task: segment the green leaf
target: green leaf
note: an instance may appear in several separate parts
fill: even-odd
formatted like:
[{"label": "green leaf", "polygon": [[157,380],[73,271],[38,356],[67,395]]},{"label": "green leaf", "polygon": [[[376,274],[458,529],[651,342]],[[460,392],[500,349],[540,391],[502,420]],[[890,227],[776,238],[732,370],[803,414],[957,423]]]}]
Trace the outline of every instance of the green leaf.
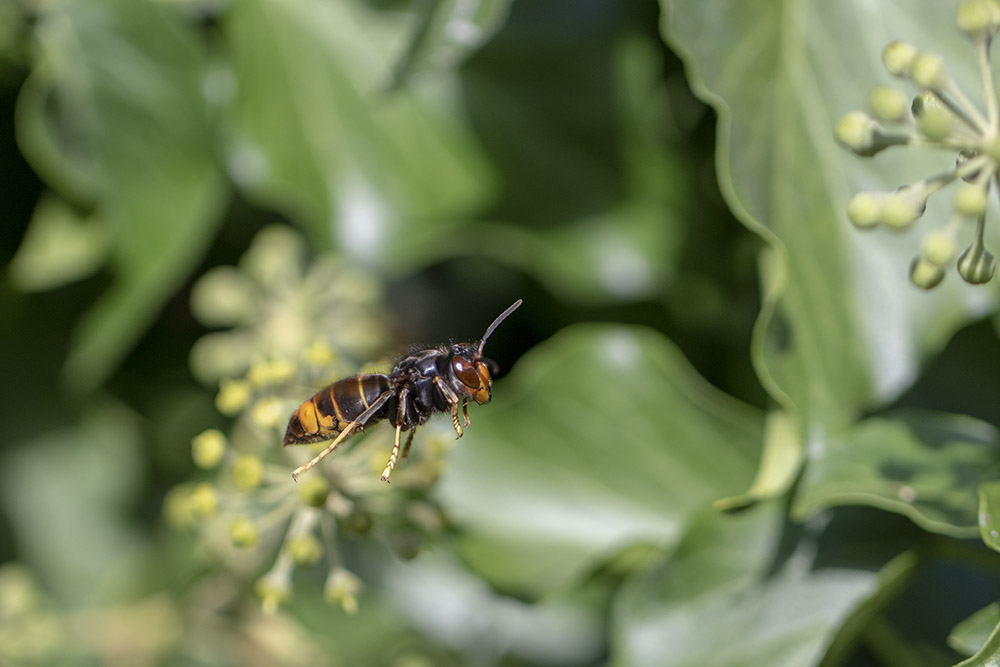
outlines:
[{"label": "green leaf", "polygon": [[324,246],[332,241],[350,253],[368,260],[386,261],[405,256],[411,234],[419,234],[436,225],[445,228],[480,203],[491,182],[475,146],[456,117],[442,79],[436,85],[388,93],[393,56],[406,37],[406,15],[375,12],[360,3],[331,3],[318,0],[290,3],[277,0],[250,0],[230,5],[223,18],[223,35],[234,82],[221,73],[219,96],[226,111],[228,160],[234,180],[260,205],[281,211],[308,229],[313,239]]},{"label": "green leaf", "polygon": [[977,534],[980,483],[995,477],[1000,468],[1000,436],[993,426],[972,418],[942,413],[901,411],[882,417],[870,418],[831,436],[827,441],[823,460],[807,467],[793,511],[798,517],[807,516],[824,507],[846,504],[865,504],[900,513],[910,518],[926,530],[959,537],[969,537]]},{"label": "green leaf", "polygon": [[927,294],[908,285],[909,259],[918,251],[920,234],[932,225],[943,225],[950,211],[947,197],[933,198],[923,219],[910,233],[858,232],[846,221],[845,206],[856,190],[890,189],[951,167],[956,157],[902,149],[865,161],[836,146],[831,131],[841,114],[863,105],[869,88],[885,80],[879,50],[894,37],[942,54],[960,83],[975,82],[974,50],[954,26],[954,4],[925,0],[903,6],[884,3],[871,12],[851,3],[811,3],[662,0],[664,37],[684,58],[694,90],[719,112],[718,172],[722,191],[735,214],[772,246],[763,263],[765,304],[756,329],[752,355],[766,389],[799,420],[810,441],[810,454],[822,455],[827,432],[850,423],[859,411],[890,401],[912,382],[922,360],[937,350],[960,325],[996,306],[993,293],[967,285],[952,274],[939,289]]},{"label": "green leaf", "polygon": [[497,585],[536,594],[566,586],[613,553],[638,542],[666,546],[677,540],[690,513],[724,494],[730,494],[749,483],[762,438],[762,414],[710,387],[667,340],[652,330],[625,326],[576,325],[559,333],[524,356],[508,377],[496,384],[494,404],[473,414],[474,423],[450,458],[451,464],[439,487],[440,496],[463,527],[462,552],[468,562]]},{"label": "green leaf", "polygon": [[111,240],[108,225],[97,219],[82,217],[62,201],[52,197],[46,197],[37,204],[26,234],[8,268],[13,283],[20,289],[26,291],[39,291],[52,289],[91,275],[106,261]]},{"label": "green leaf", "polygon": [[[916,560],[905,554],[894,559],[892,546],[854,543],[840,553],[816,552],[822,541],[837,543],[826,534],[838,532],[821,524],[807,525],[801,535],[784,523],[784,513],[779,503],[761,503],[735,516],[703,511],[692,522],[674,554],[649,573],[636,576],[624,588],[617,599],[611,665],[655,665],[666,667],[725,665],[732,667],[805,667],[818,664],[838,640],[843,624],[886,591],[896,589],[911,573]],[[775,554],[779,540],[784,548]]]},{"label": "green leaf", "polygon": [[978,522],[981,537],[986,545],[995,550],[1000,552],[1000,482],[990,480],[981,484],[979,488],[979,499]]},{"label": "green leaf", "polygon": [[19,99],[18,133],[26,155],[41,173],[65,195],[94,206],[109,228],[114,285],[87,314],[77,333],[64,370],[65,378],[81,389],[99,384],[121,359],[198,260],[213,237],[222,202],[223,184],[212,154],[201,86],[205,63],[196,35],[180,16],[161,4],[122,0],[103,0],[95,2],[69,2],[46,7],[35,26],[40,43],[39,61]]},{"label": "green leaf", "polygon": [[115,598],[127,589],[125,582],[136,583],[144,565],[138,562],[141,534],[132,523],[135,497],[141,490],[141,449],[136,416],[114,403],[94,406],[79,424],[66,424],[64,428],[23,443],[20,447],[6,453],[0,466],[0,497],[17,540],[19,552],[41,578],[54,596],[73,607],[83,603],[95,603]]},{"label": "green leaf", "polygon": [[967,655],[972,655],[985,645],[996,627],[1000,624],[1000,603],[995,602],[979,610],[956,626],[949,635],[948,642],[951,647],[960,652]]},{"label": "green leaf", "polygon": [[960,663],[955,667],[996,667],[1000,666],[1000,625],[997,625],[993,630],[986,641],[976,653],[976,654]]},{"label": "green leaf", "polygon": [[507,16],[511,0],[475,0],[471,2],[455,0],[425,0],[417,4],[417,23],[405,52],[395,68],[393,88],[400,87],[416,74],[426,71],[438,71],[453,67],[471,51],[489,39],[503,23]]}]

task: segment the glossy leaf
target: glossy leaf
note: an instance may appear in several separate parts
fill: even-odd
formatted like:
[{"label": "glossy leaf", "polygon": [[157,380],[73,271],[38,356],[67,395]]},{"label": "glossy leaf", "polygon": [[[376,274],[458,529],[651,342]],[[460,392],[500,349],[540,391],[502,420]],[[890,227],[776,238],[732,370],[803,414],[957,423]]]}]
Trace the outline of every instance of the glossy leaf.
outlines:
[{"label": "glossy leaf", "polygon": [[[696,517],[673,554],[650,573],[633,577],[617,600],[611,664],[621,666],[657,664],[663,667],[722,665],[749,667],[803,667],[820,664],[847,619],[884,590],[898,587],[912,571],[915,560],[905,555],[892,559],[893,550],[871,545],[849,555],[846,551],[817,559],[817,546],[826,538],[823,524],[807,525],[800,535],[785,525],[781,507],[775,503],[764,503],[732,516],[706,512]],[[776,544],[783,539],[783,551],[775,553]]]},{"label": "glossy leaf", "polygon": [[491,181],[472,142],[455,117],[446,89],[388,90],[394,58],[406,36],[408,15],[376,12],[360,3],[331,3],[318,0],[291,3],[275,0],[252,0],[231,4],[224,18],[225,47],[232,72],[220,72],[215,90],[228,122],[227,150],[230,170],[236,183],[259,204],[279,211],[308,229],[317,244],[337,243],[344,251],[368,260],[384,260],[402,253],[409,240],[407,233],[454,225],[453,220],[478,204]]},{"label": "glossy leaf", "polygon": [[829,431],[846,425],[861,411],[891,400],[912,382],[922,359],[937,351],[957,327],[994,307],[993,290],[968,286],[952,274],[939,289],[926,294],[907,283],[909,259],[917,252],[921,231],[944,223],[948,214],[947,194],[932,200],[922,222],[907,234],[862,233],[850,227],[844,211],[849,198],[858,190],[887,190],[951,167],[955,157],[903,149],[863,161],[834,144],[832,128],[842,113],[863,106],[869,89],[888,80],[880,61],[881,48],[892,39],[903,39],[943,55],[958,81],[975,83],[974,51],[954,25],[954,4],[925,0],[916,4],[807,2],[791,5],[779,1],[703,3],[686,0],[663,0],[663,31],[667,41],[683,55],[695,91],[719,111],[718,169],[721,187],[734,213],[771,245],[763,265],[765,301],[752,350],[764,386],[798,419],[809,440],[809,454],[823,456]]},{"label": "glossy leaf", "polygon": [[1000,625],[997,625],[986,641],[976,654],[966,660],[960,663],[955,667],[996,667],[1000,666]]},{"label": "glossy leaf", "polygon": [[[65,370],[66,379],[81,388],[98,385],[130,348],[202,254],[213,235],[224,187],[212,155],[201,87],[204,62],[194,33],[172,9],[155,3],[103,0],[96,2],[69,2],[46,7],[39,17],[37,28],[42,56],[19,98],[18,132],[24,152],[36,168],[65,195],[94,206],[107,223],[115,282],[93,307],[79,327]],[[35,224],[48,224],[40,217]]]},{"label": "glossy leaf", "polygon": [[404,85],[408,79],[423,72],[438,71],[454,66],[471,51],[489,39],[506,17],[511,0],[475,0],[471,2],[456,0],[427,0],[417,4],[416,18],[417,22],[404,55],[395,66],[394,86]]},{"label": "glossy leaf", "polygon": [[523,357],[508,377],[495,385],[494,404],[473,413],[473,424],[451,456],[451,465],[440,487],[441,496],[463,527],[462,551],[468,562],[498,585],[538,593],[566,586],[613,552],[636,542],[668,546],[678,538],[690,513],[721,496],[738,490],[748,483],[760,448],[763,415],[706,384],[665,337],[646,329],[618,326],[578,325],[561,332]]},{"label": "glossy leaf", "polygon": [[800,516],[807,516],[823,507],[844,504],[866,504],[905,514],[925,529],[958,537],[976,536],[979,513],[979,485],[1000,472],[1000,436],[992,426],[971,418],[940,413],[900,412],[883,417],[870,418],[830,437],[822,460],[807,468],[794,510]]},{"label": "glossy leaf", "polygon": [[996,551],[1000,551],[1000,482],[994,481],[988,481],[979,486],[979,503],[978,524],[981,536],[985,544]]},{"label": "glossy leaf", "polygon": [[953,629],[948,638],[949,645],[966,655],[974,654],[987,644],[990,636],[1000,623],[1000,603],[993,603],[981,609],[965,620]]}]

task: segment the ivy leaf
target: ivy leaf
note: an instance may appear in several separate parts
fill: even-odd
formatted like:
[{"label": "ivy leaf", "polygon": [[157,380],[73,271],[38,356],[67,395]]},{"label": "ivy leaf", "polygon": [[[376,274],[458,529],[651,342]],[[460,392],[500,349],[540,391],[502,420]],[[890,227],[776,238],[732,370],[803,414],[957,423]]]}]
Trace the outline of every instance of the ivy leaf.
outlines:
[{"label": "ivy leaf", "polygon": [[[828,438],[823,460],[807,468],[793,511],[799,516],[806,516],[824,507],[845,504],[865,504],[904,514],[926,530],[959,537],[974,537],[982,526],[980,519],[980,485],[995,477],[1000,468],[1000,434],[990,425],[972,418],[942,413],[900,411],[884,416],[868,418]],[[983,488],[988,504],[991,485],[984,483]]]},{"label": "ivy leaf", "polygon": [[[60,3],[44,8],[35,27],[41,55],[19,98],[17,130],[23,150],[36,169],[66,197],[98,209],[98,218],[106,223],[111,266],[115,282],[85,316],[78,329],[64,369],[65,379],[79,388],[94,388],[112,371],[201,256],[215,232],[225,188],[210,148],[208,121],[201,86],[205,63],[196,35],[175,10],[163,5],[122,0]],[[28,239],[44,234],[51,217],[36,217]],[[86,250],[76,275],[92,268],[95,250]]]},{"label": "ivy leaf", "polygon": [[678,539],[690,513],[723,495],[737,491],[750,481],[762,433],[762,414],[707,385],[666,338],[645,328],[576,324],[529,352],[495,388],[495,404],[476,412],[473,425],[451,456],[451,465],[438,489],[445,504],[463,526],[462,551],[467,561],[497,585],[536,595],[566,586],[609,555],[635,543],[669,546]]},{"label": "ivy leaf", "polygon": [[664,38],[684,58],[694,91],[719,112],[718,174],[723,195],[738,218],[770,244],[761,261],[764,301],[751,352],[763,385],[799,425],[802,460],[824,458],[831,433],[850,424],[860,414],[890,402],[912,383],[923,360],[937,352],[957,328],[996,307],[993,293],[965,284],[954,274],[932,293],[919,290],[908,283],[908,267],[925,231],[947,220],[950,205],[945,194],[932,199],[922,221],[905,234],[861,233],[847,222],[845,208],[851,196],[859,190],[890,190],[953,166],[954,158],[902,148],[864,161],[835,145],[832,128],[841,115],[864,104],[869,89],[888,80],[879,55],[884,44],[899,38],[942,55],[960,83],[975,83],[975,53],[955,26],[954,5],[926,0],[904,7],[886,3],[801,3],[791,6],[780,1],[704,3],[687,0],[662,0]]},{"label": "ivy leaf", "polygon": [[[712,664],[752,667],[801,667],[819,664],[842,644],[838,636],[848,618],[878,604],[909,578],[917,560],[905,553],[897,556],[895,545],[841,541],[832,535],[840,532],[836,523],[812,522],[799,531],[784,524],[784,512],[778,501],[761,503],[735,516],[706,511],[694,518],[675,552],[652,571],[632,578],[617,599],[611,665],[657,664],[663,667],[693,667]],[[846,549],[819,549],[820,543],[839,543]],[[779,540],[784,548],[775,552]]]},{"label": "ivy leaf", "polygon": [[232,4],[223,17],[223,36],[236,90],[219,92],[228,129],[227,152],[232,177],[248,196],[264,207],[280,211],[307,229],[318,246],[335,244],[352,255],[391,266],[394,258],[405,257],[410,237],[440,227],[449,229],[482,199],[492,181],[477,150],[449,103],[450,96],[431,86],[388,91],[394,58],[405,41],[408,15],[373,10],[362,3],[331,3],[318,0],[290,3],[277,0],[250,0]]},{"label": "ivy leaf", "polygon": [[395,67],[393,89],[402,86],[415,74],[426,71],[437,71],[454,66],[471,51],[489,39],[502,24],[508,13],[511,0],[475,0],[471,2],[455,0],[425,0],[418,4],[417,18],[418,22],[404,53]]}]

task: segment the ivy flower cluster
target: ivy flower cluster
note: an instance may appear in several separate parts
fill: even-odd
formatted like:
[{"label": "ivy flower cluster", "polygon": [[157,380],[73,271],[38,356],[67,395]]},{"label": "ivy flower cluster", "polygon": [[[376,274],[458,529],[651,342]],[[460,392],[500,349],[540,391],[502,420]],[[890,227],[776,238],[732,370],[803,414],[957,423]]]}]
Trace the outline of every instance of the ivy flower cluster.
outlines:
[{"label": "ivy flower cluster", "polygon": [[[869,112],[853,111],[841,118],[835,129],[836,140],[861,157],[871,157],[890,147],[906,145],[940,147],[957,154],[953,169],[888,192],[861,192],[848,203],[848,217],[857,228],[868,229],[880,226],[892,229],[906,229],[923,215],[929,196],[956,182],[952,212],[946,223],[924,235],[919,253],[910,264],[910,281],[917,286],[928,290],[940,284],[953,261],[962,279],[975,285],[987,282],[995,275],[996,259],[984,246],[984,231],[989,191],[1000,175],[1000,106],[990,60],[991,40],[1000,28],[1000,2],[996,0],[969,0],[960,4],[957,14],[957,25],[975,47],[986,110],[977,107],[948,73],[945,62],[939,55],[918,50],[914,45],[899,41],[890,42],[882,51],[882,61],[891,76],[914,83],[920,92],[908,103],[907,95],[893,87],[875,87],[868,97]],[[961,228],[974,224],[973,239],[959,253]]]},{"label": "ivy flower cluster", "polygon": [[195,527],[214,552],[232,568],[256,580],[255,589],[266,610],[273,610],[292,595],[294,570],[326,565],[325,597],[348,612],[355,611],[362,580],[345,564],[341,541],[369,535],[379,536],[404,557],[416,554],[423,536],[442,531],[445,519],[428,495],[441,470],[444,451],[451,443],[443,432],[424,428],[420,445],[389,486],[379,479],[387,450],[384,430],[356,436],[295,484],[290,472],[324,445],[281,448],[282,433],[293,410],[321,386],[360,370],[362,361],[384,348],[387,338],[376,280],[331,256],[322,256],[306,266],[306,248],[302,238],[288,227],[262,229],[236,267],[217,267],[203,276],[192,290],[192,310],[203,324],[227,328],[204,336],[192,349],[191,364],[196,377],[219,385],[215,407],[235,421],[227,433],[211,428],[194,437],[190,450],[200,478],[172,489],[163,507],[167,519],[174,526]]}]

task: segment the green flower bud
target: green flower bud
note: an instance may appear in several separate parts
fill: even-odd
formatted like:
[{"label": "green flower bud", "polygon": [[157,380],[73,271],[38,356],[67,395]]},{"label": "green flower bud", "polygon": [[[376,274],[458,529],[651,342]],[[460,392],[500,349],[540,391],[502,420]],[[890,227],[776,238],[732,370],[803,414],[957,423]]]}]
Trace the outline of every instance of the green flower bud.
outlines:
[{"label": "green flower bud", "polygon": [[298,487],[300,499],[308,506],[318,508],[324,506],[327,500],[330,490],[330,485],[327,480],[317,475],[311,475]]},{"label": "green flower bud", "polygon": [[229,327],[251,321],[257,313],[259,298],[256,287],[246,274],[232,266],[221,266],[210,269],[192,287],[190,302],[192,313],[203,324],[210,327]]},{"label": "green flower bud", "polygon": [[947,86],[949,79],[945,68],[943,59],[938,55],[933,53],[918,53],[912,62],[910,74],[914,82],[921,87],[933,91],[939,91]]},{"label": "green flower bud", "polygon": [[971,284],[982,284],[987,282],[993,277],[996,267],[996,261],[994,256],[982,246],[978,238],[974,243],[959,256],[958,265],[958,271],[964,280]]},{"label": "green flower bud", "polygon": [[233,544],[238,547],[248,549],[256,546],[259,535],[256,525],[249,517],[237,517],[230,525],[230,537]]},{"label": "green flower bud", "polygon": [[876,154],[883,148],[879,146],[877,139],[878,124],[865,113],[860,111],[853,111],[843,116],[838,122],[835,128],[835,137],[837,141],[860,156],[869,157]]},{"label": "green flower bud", "polygon": [[263,429],[269,429],[277,427],[287,420],[287,406],[276,396],[262,398],[254,403],[250,411],[250,417],[252,422],[257,426]]},{"label": "green flower bud", "polygon": [[172,487],[166,494],[163,502],[162,513],[166,522],[174,528],[187,528],[193,526],[197,521],[192,512],[191,493],[192,485],[185,484]]},{"label": "green flower bud", "polygon": [[374,521],[369,513],[355,507],[351,513],[340,522],[341,529],[344,533],[359,536],[368,534],[374,525]]},{"label": "green flower bud", "polygon": [[291,588],[287,577],[268,574],[256,581],[254,585],[254,592],[261,599],[263,608],[266,613],[272,613],[277,610],[278,606],[288,601],[291,596]]},{"label": "green flower bud", "polygon": [[251,391],[249,383],[244,380],[225,380],[220,383],[220,390],[216,397],[216,407],[222,414],[230,416],[235,415],[245,408],[249,401],[251,396]]},{"label": "green flower bud", "polygon": [[962,215],[968,217],[977,219],[985,214],[987,206],[987,189],[978,185],[967,183],[961,183],[956,192],[954,202],[955,210]]},{"label": "green flower bud", "polygon": [[286,542],[286,549],[296,564],[300,566],[311,566],[317,563],[322,556],[323,550],[319,540],[314,536],[309,534],[292,537]]},{"label": "green flower bud", "polygon": [[942,266],[932,263],[921,257],[913,259],[910,269],[910,279],[912,284],[923,289],[928,290],[937,286],[943,279],[945,274],[945,270]]},{"label": "green flower bud", "polygon": [[354,614],[358,608],[357,596],[362,587],[361,581],[357,576],[345,569],[338,567],[331,571],[324,587],[324,597],[330,604],[338,604],[349,614]]},{"label": "green flower bud", "polygon": [[192,438],[192,457],[196,465],[202,469],[212,469],[220,463],[228,443],[225,435],[217,429],[209,429]]},{"label": "green flower bud", "polygon": [[882,223],[891,228],[898,229],[903,229],[909,226],[922,215],[925,209],[926,203],[923,199],[919,199],[914,196],[910,188],[904,186],[886,198],[882,205],[881,216]]},{"label": "green flower bud", "polygon": [[883,48],[882,55],[882,60],[888,72],[892,75],[898,77],[909,77],[913,61],[918,53],[917,49],[912,45],[901,41],[892,41]]},{"label": "green flower bud", "polygon": [[874,227],[881,221],[882,209],[882,198],[870,193],[861,192],[854,196],[849,203],[847,209],[847,215],[852,224],[861,229],[869,229]]},{"label": "green flower bud", "polygon": [[302,237],[291,227],[284,225],[271,225],[258,232],[247,251],[240,260],[239,265],[261,285],[272,286],[279,284],[287,284],[298,279],[305,254],[305,247]]},{"label": "green flower bud", "polygon": [[925,92],[914,98],[911,107],[911,111],[923,135],[930,141],[941,141],[949,135],[952,128],[953,116],[950,110],[946,108],[933,93]]},{"label": "green flower bud", "polygon": [[974,40],[992,37],[997,31],[1000,26],[1000,4],[995,0],[970,0],[960,3],[957,14],[957,24],[960,30]]},{"label": "green flower bud", "polygon": [[209,483],[199,483],[192,488],[190,492],[189,501],[191,514],[198,519],[206,518],[214,514],[218,507],[219,501],[218,494],[215,488]]},{"label": "green flower bud", "polygon": [[242,455],[234,461],[232,468],[232,479],[236,486],[242,489],[252,489],[258,487],[261,483],[263,479],[263,464],[257,456],[251,455]]},{"label": "green flower bud", "polygon": [[954,239],[948,231],[944,230],[938,230],[927,234],[923,239],[921,253],[921,258],[932,264],[940,266],[948,264],[954,256],[956,251]]},{"label": "green flower bud", "polygon": [[886,86],[878,86],[871,91],[868,98],[868,106],[874,116],[879,119],[888,122],[898,122],[903,120],[908,110],[907,99],[905,95],[897,89]]}]

